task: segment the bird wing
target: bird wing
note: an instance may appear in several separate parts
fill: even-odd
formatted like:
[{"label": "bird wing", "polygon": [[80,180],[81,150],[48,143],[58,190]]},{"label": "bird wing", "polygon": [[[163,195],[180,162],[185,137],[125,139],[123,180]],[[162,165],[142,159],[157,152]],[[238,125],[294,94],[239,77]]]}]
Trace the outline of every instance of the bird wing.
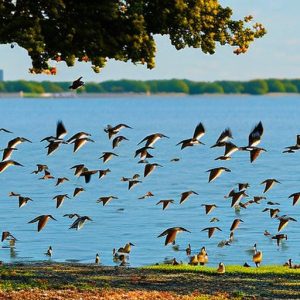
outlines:
[{"label": "bird wing", "polygon": [[56,134],[56,138],[60,139],[64,137],[67,133],[67,131],[62,121],[60,119],[57,123]]},{"label": "bird wing", "polygon": [[205,130],[204,126],[201,122],[196,126],[193,136],[194,139],[199,139],[205,134]]}]

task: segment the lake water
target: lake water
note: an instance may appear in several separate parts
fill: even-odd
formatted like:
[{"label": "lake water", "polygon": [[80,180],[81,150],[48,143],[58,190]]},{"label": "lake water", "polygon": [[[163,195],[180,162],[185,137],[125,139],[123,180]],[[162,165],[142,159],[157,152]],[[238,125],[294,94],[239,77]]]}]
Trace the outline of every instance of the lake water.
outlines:
[{"label": "lake water", "polygon": [[[256,243],[264,255],[263,264],[281,264],[291,257],[296,263],[300,262],[300,207],[292,205],[292,199],[288,199],[288,195],[300,191],[300,153],[282,154],[283,147],[295,144],[296,135],[300,133],[300,96],[275,96],[146,97],[142,96],[118,98],[82,99],[1,99],[1,126],[10,130],[15,134],[0,132],[0,147],[5,148],[8,141],[17,136],[26,137],[34,142],[19,144],[11,157],[25,167],[12,167],[0,174],[0,231],[10,231],[18,240],[15,248],[9,249],[6,242],[1,243],[0,260],[11,262],[47,260],[44,254],[51,244],[54,252],[52,260],[62,262],[73,260],[90,264],[98,251],[103,265],[114,265],[111,249],[120,247],[129,241],[134,244],[129,261],[131,266],[149,265],[175,257],[180,261],[188,261],[184,250],[190,242],[194,254],[205,245],[209,256],[209,265],[215,265],[222,260],[226,264],[251,263],[252,253],[248,251]],[[223,152],[222,148],[209,149],[224,129],[230,126],[234,137],[233,142],[239,146],[247,145],[249,132],[260,120],[263,124],[265,131],[260,145],[268,150],[251,165],[248,152],[235,152],[231,161],[215,161]],[[163,165],[149,176],[141,179],[143,183],[128,191],[126,182],[119,181],[122,176],[129,177],[136,173],[143,174],[144,165],[133,157],[139,141],[147,135],[158,132],[168,135],[171,139],[161,139],[155,145],[152,161]],[[55,135],[56,122],[62,119],[68,131],[67,138],[79,131],[90,132],[96,143],[88,143],[73,155],[73,145],[63,145],[51,156],[46,155],[45,143],[39,141],[46,136]],[[237,214],[224,197],[239,182],[250,182],[249,199],[253,196],[261,195],[264,187],[259,183],[268,178],[275,178],[282,182],[266,193],[267,200],[252,205]],[[265,229],[276,235],[279,221],[262,212],[268,201],[279,202],[280,212],[299,220],[288,224],[282,232],[289,236],[278,248],[276,242],[263,234]],[[134,129],[124,129],[119,133],[129,138],[113,151],[119,156],[104,164],[99,159],[103,151],[112,151],[111,143],[103,129],[108,124],[126,123]],[[83,178],[74,177],[71,167],[82,162],[90,169],[111,169],[111,173],[101,180],[95,175],[89,184],[85,184]],[[206,128],[206,134],[201,140],[206,144],[179,150],[178,142],[192,136],[195,126],[202,121]],[[164,246],[164,238],[156,238],[163,230],[180,225],[192,233],[179,233],[176,240],[180,251],[175,251],[171,245]],[[67,177],[71,180],[55,188],[55,180],[38,180],[41,175],[31,174],[37,163],[47,164],[54,177]],[[90,216],[93,220],[78,231],[68,229],[74,220],[62,216],[67,213],[76,213]],[[240,218],[244,221],[235,232],[235,242],[230,246],[221,248],[216,245],[222,240],[228,239],[230,226],[234,218]],[[76,186],[83,186],[87,191],[74,198],[66,200],[60,208],[56,209],[56,203],[52,199],[55,195],[67,193],[71,196]],[[37,233],[37,224],[27,224],[31,220],[41,214],[52,214],[58,221],[50,221],[41,232]],[[209,184],[207,170],[219,166],[229,167],[233,172],[224,174]],[[10,190],[34,199],[24,207],[18,208],[18,198],[7,197]],[[222,229],[210,239],[200,230],[209,226],[218,226]],[[180,193],[191,189],[198,193],[179,206]],[[95,202],[99,197],[113,195],[119,198],[104,206]],[[160,199],[174,199],[175,203],[163,211],[161,206],[155,205]],[[209,215],[204,214],[203,203],[215,203],[218,207]],[[137,199],[149,190],[156,196],[143,200]],[[209,223],[212,217],[220,218],[220,223]],[[180,162],[169,162],[173,157],[180,157]]]}]

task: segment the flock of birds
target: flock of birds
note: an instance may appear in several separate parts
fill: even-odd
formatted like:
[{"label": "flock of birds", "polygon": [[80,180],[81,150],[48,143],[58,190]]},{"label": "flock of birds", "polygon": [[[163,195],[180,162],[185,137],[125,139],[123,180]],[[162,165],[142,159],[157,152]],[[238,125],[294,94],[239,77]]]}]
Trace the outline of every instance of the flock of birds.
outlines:
[{"label": "flock of birds", "polygon": [[[240,147],[236,146],[231,140],[233,136],[229,127],[224,130],[211,148],[223,148],[225,153],[214,160],[227,161],[231,159],[233,154],[238,151],[248,152],[250,157],[250,163],[254,162],[261,154],[267,150],[259,146],[263,136],[264,130],[262,122],[258,122],[250,132],[247,145]],[[141,177],[149,176],[162,165],[150,161],[153,157],[151,151],[159,140],[169,136],[156,132],[145,137],[137,144],[141,146],[135,152],[134,157],[139,157],[138,164],[144,164],[144,171],[142,175],[136,173],[131,177],[122,177],[121,181],[128,183],[128,191],[135,186],[142,183]],[[63,122],[58,120],[55,135],[44,137],[40,142],[47,142],[47,155],[52,155],[63,145],[73,145],[73,153],[79,151],[85,144],[94,142],[89,132],[78,132],[69,138],[65,139],[68,132]],[[263,195],[254,196],[253,199],[243,202],[244,198],[248,197],[247,190],[251,184],[247,183],[240,183],[224,197],[231,200],[230,206],[238,210],[245,209],[254,204],[258,204],[267,199],[265,195],[273,187],[281,182],[274,178],[268,178],[260,183],[264,186]],[[278,220],[277,234],[272,235],[266,230],[263,235],[270,236],[279,245],[283,239],[287,239],[287,235],[281,232],[290,221],[297,222],[294,218],[285,214],[281,215],[277,202],[267,201],[268,206],[262,210],[270,214],[270,218]],[[112,152],[103,152],[99,158],[105,163],[119,156],[113,151],[128,139],[120,133],[122,129],[132,129],[128,124],[119,124],[115,126],[108,125],[104,130],[112,144]],[[25,142],[32,143],[29,139],[22,137],[17,137],[10,140],[3,150],[3,156],[0,165],[0,174],[12,166],[24,166],[11,158],[18,145]],[[90,169],[84,164],[79,164],[71,167],[74,171],[74,176],[83,178],[87,185],[94,175],[101,179],[110,173],[111,169]],[[206,133],[204,125],[200,122],[196,127],[192,136],[180,141],[177,145],[183,149],[205,144],[200,140]],[[56,180],[55,186],[58,186],[70,180],[66,177],[55,178],[46,164],[37,164],[33,174],[42,174],[39,180]],[[208,261],[208,254],[204,246],[198,253],[194,254],[189,243],[186,252],[190,265],[205,265]],[[125,246],[113,250],[113,260],[123,266],[127,264],[133,243],[129,242]],[[187,229],[179,226],[168,228],[157,237],[165,237],[165,246],[169,244],[175,245],[178,232],[191,232]],[[73,213],[62,216],[74,220],[69,229],[81,230],[87,222],[93,220],[89,216]],[[229,239],[219,242],[218,247],[230,246],[234,240],[234,234],[243,220],[236,217],[229,229]],[[38,215],[33,219],[28,221],[29,224],[36,223],[38,232],[44,229],[49,220],[57,220],[50,214]],[[209,183],[215,180],[225,172],[232,172],[229,168],[223,166],[207,170]],[[261,264],[263,257],[263,252],[257,249],[256,243],[253,248],[253,254],[252,259],[257,267]],[[18,198],[20,207],[24,206],[33,199],[11,191],[8,196]],[[1,242],[8,240],[11,247],[14,247],[17,240],[10,231],[3,231]],[[182,204],[194,195],[198,195],[197,191],[189,190],[181,193],[179,203]],[[296,139],[296,144],[285,148],[283,153],[293,153],[300,150],[300,134]],[[65,200],[71,197],[67,194],[60,194],[53,197],[56,202],[56,208],[61,207]],[[104,206],[119,197],[111,195],[101,197],[96,201]],[[208,238],[212,237],[216,231],[223,231],[219,226],[210,226],[202,229],[208,233]],[[174,203],[173,199],[158,200],[157,205],[162,205],[163,211]],[[206,215],[210,214],[218,205],[210,203],[211,204],[202,204]],[[297,204],[300,198],[300,191],[288,196],[293,199],[293,205]],[[84,84],[79,77],[69,88],[76,89]],[[73,192],[73,198],[85,191],[85,187],[76,187]],[[225,265],[221,262],[218,267],[217,272],[221,274],[225,273]],[[145,199],[155,195],[150,191],[138,198]],[[45,254],[50,257],[54,254],[51,245]],[[97,252],[95,259],[96,264],[100,264],[100,257]],[[10,130],[0,127],[0,131],[12,134]],[[289,260],[287,267],[298,267]],[[213,224],[220,220],[215,217],[209,221]],[[171,262],[174,265],[179,264],[175,257]],[[178,162],[180,158],[173,158],[169,162]],[[244,267],[249,267],[249,263],[245,263]]]}]

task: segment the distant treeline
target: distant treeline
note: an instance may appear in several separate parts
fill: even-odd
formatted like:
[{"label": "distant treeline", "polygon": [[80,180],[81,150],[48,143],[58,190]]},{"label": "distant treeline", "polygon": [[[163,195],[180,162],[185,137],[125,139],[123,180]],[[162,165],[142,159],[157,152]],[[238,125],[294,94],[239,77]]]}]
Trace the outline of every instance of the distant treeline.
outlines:
[{"label": "distant treeline", "polygon": [[[263,79],[247,81],[226,81],[204,82],[198,82],[187,80],[172,79],[170,80],[151,80],[147,81],[129,80],[125,80],[107,81],[99,83],[91,82],[86,82],[84,88],[78,89],[77,92],[96,93],[149,93],[147,94],[166,93],[203,94],[250,94],[259,95],[269,93],[300,93],[300,79],[294,79],[290,80],[284,79]],[[0,92],[9,93],[14,93],[18,92],[42,94],[43,93],[63,93],[69,91],[70,82],[53,82],[45,81],[41,82],[20,80],[18,81],[6,81],[0,82]]]}]

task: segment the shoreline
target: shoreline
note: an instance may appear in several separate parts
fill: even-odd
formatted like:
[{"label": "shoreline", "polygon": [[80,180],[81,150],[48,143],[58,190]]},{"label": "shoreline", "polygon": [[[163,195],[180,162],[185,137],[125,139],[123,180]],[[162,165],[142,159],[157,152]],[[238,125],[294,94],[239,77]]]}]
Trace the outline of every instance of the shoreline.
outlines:
[{"label": "shoreline", "polygon": [[278,97],[285,96],[296,97],[300,97],[300,93],[271,93],[255,95],[253,94],[224,94],[212,93],[196,94],[174,93],[157,93],[153,94],[143,93],[74,93],[70,92],[62,93],[54,94],[56,93],[29,94],[20,92],[21,93],[0,93],[0,101],[4,99],[7,100],[7,97],[9,100],[20,99],[39,99],[37,100],[46,99],[58,100],[65,99],[70,99],[77,100],[75,99],[105,98],[128,98],[147,97],[151,98],[160,97],[174,97],[178,98],[187,97],[193,98],[210,97],[218,98],[225,97],[258,97],[262,96],[267,97]]},{"label": "shoreline", "polygon": [[281,266],[267,266],[246,268],[239,266],[226,266],[226,273],[221,275],[216,272],[216,267],[181,265],[176,266],[168,265],[158,265],[140,268],[120,267],[112,267],[90,264],[44,262],[32,264],[5,264],[0,267],[0,299],[61,299],[100,299],[198,299],[285,299],[300,298],[300,269],[292,269]]}]

